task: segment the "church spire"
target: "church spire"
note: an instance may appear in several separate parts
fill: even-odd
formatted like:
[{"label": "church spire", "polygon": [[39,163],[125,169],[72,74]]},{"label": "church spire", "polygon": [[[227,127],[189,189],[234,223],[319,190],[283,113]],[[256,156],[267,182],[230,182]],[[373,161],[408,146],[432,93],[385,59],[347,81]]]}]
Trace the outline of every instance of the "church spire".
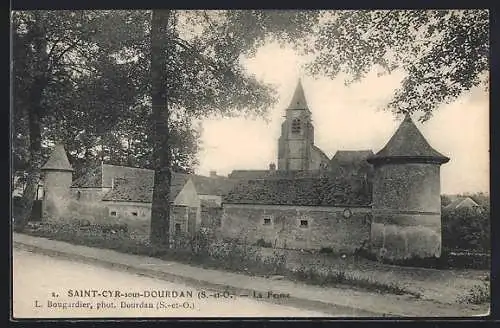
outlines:
[{"label": "church spire", "polygon": [[305,96],[301,81],[300,77],[290,104],[287,109],[308,109],[308,107]]}]

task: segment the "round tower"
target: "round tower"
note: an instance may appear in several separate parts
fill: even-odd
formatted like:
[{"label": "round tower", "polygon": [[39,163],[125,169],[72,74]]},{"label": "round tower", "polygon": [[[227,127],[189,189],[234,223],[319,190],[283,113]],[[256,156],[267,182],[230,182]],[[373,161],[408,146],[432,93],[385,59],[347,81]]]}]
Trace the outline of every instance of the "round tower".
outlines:
[{"label": "round tower", "polygon": [[450,159],[432,148],[418,129],[408,114],[395,133],[383,149],[366,160],[374,166],[374,173],[372,197],[373,218],[371,228],[371,250],[375,255],[388,259],[398,260],[416,257],[422,258],[435,257],[441,257],[441,211],[440,188],[440,166]]},{"label": "round tower", "polygon": [[70,188],[72,183],[72,177],[73,169],[67,157],[63,144],[57,144],[48,160],[41,169],[43,176],[43,186],[44,194],[42,202],[43,219],[51,218],[52,219],[56,219],[63,216],[67,211],[69,202],[71,198]]}]

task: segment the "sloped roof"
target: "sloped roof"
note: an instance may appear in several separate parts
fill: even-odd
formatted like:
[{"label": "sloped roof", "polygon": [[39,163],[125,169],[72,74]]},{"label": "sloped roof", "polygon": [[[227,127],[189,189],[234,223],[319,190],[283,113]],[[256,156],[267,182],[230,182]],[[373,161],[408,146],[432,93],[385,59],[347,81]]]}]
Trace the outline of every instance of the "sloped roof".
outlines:
[{"label": "sloped roof", "polygon": [[235,185],[239,181],[223,177],[209,177],[197,175],[192,175],[192,180],[195,186],[197,193],[201,195],[216,195],[221,196],[225,194],[231,190]]},{"label": "sloped roof", "polygon": [[316,145],[312,145],[312,149],[320,154],[321,157],[325,160],[329,160],[328,156],[318,147]]},{"label": "sloped roof", "polygon": [[329,178],[276,179],[254,180],[244,181],[235,186],[235,188],[222,198],[224,203],[243,204],[280,205],[313,206],[368,206],[371,202],[371,194],[370,187],[364,180],[356,178],[346,179],[329,177]]},{"label": "sloped roof", "polygon": [[446,210],[455,210],[461,208],[472,208],[481,206],[474,201],[474,200],[469,197],[458,197],[458,198],[452,201],[452,202],[443,208]]},{"label": "sloped roof", "polygon": [[271,179],[291,179],[304,178],[319,177],[328,173],[323,170],[294,170],[290,171],[282,170],[276,170],[272,171],[268,170],[233,170],[228,176],[230,180],[235,180],[240,181],[244,180]]},{"label": "sloped roof", "polygon": [[[96,163],[83,172],[82,176],[73,182],[72,187],[85,188],[111,188],[113,185],[113,179],[117,177],[133,177],[141,174],[141,172],[153,172],[152,170],[140,168],[117,165],[106,164],[100,163]],[[149,173],[142,173],[147,174]]]},{"label": "sloped roof", "polygon": [[55,147],[47,162],[45,164],[40,170],[49,170],[70,171],[74,171],[67,157],[65,149],[62,144],[55,145]]},{"label": "sloped roof", "polygon": [[449,161],[449,158],[443,155],[431,147],[425,138],[414,123],[408,114],[384,148],[375,155],[368,158],[368,162],[373,163],[396,159],[412,161],[421,161],[437,163],[441,164]]},{"label": "sloped roof", "polygon": [[102,167],[101,163],[96,163],[91,165],[84,169],[80,177],[74,180],[71,187],[78,188],[102,188]]},{"label": "sloped roof", "polygon": [[361,163],[374,154],[371,150],[338,150],[332,158],[330,163],[335,163],[342,166],[347,165],[353,165]]},{"label": "sloped roof", "polygon": [[231,179],[259,179],[267,177],[271,175],[273,173],[269,170],[234,170],[227,176]]},{"label": "sloped roof", "polygon": [[289,106],[288,105],[288,109],[308,109],[307,101],[306,100],[305,95],[302,84],[300,78],[299,80],[296,88]]},{"label": "sloped roof", "polygon": [[209,208],[220,208],[221,206],[215,200],[211,199],[201,199],[201,201],[200,202],[202,207]]},{"label": "sloped roof", "polygon": [[[103,198],[104,201],[114,201],[119,202],[121,201],[151,203],[153,198],[154,178],[154,170],[138,169],[135,170],[127,170],[124,175],[120,176],[114,178],[114,184],[113,189],[108,192]],[[170,201],[173,202],[184,186],[189,179],[189,175],[181,173],[172,172],[171,178]]]}]

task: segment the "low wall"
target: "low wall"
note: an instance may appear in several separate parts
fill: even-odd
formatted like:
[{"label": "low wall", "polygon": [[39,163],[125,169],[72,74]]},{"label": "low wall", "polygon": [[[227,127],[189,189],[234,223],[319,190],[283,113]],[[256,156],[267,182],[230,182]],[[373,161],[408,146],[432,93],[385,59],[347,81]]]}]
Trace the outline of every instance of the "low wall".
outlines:
[{"label": "low wall", "polygon": [[[226,238],[235,238],[253,245],[260,238],[278,248],[303,249],[312,249],[331,248],[335,252],[351,253],[362,246],[370,237],[370,208],[360,207],[305,207],[262,205],[244,205],[224,204],[224,209],[221,228],[222,236]],[[343,215],[347,209],[350,215]]]}]

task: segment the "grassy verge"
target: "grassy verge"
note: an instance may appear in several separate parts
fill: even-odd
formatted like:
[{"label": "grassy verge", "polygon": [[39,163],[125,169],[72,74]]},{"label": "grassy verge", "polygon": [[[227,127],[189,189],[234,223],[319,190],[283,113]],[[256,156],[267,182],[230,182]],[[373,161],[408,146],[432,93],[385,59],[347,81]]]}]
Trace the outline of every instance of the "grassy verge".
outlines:
[{"label": "grassy verge", "polygon": [[260,276],[280,275],[292,280],[314,285],[327,286],[337,286],[341,285],[356,287],[364,290],[401,295],[410,295],[419,298],[420,294],[402,287],[395,282],[388,283],[379,281],[374,277],[361,277],[336,268],[329,268],[326,272],[321,272],[315,268],[303,266],[293,269],[287,268],[287,258],[283,252],[276,251],[270,256],[264,256],[254,247],[239,244],[233,241],[225,241],[215,240],[209,235],[200,235],[195,239],[181,244],[177,244],[175,248],[159,248],[144,242],[131,238],[129,232],[121,227],[81,226],[77,224],[41,224],[28,229],[24,233],[35,236],[67,242],[73,244],[99,248],[110,249],[124,253],[147,256],[209,268]]}]

